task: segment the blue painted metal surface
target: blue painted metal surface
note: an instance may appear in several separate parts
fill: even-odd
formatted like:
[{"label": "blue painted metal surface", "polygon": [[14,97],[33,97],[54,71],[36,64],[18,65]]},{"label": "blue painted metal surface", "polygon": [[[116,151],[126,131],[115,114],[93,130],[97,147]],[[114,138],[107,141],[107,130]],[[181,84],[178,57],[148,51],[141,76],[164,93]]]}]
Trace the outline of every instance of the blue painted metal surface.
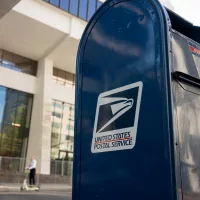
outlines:
[{"label": "blue painted metal surface", "polygon": [[[172,176],[172,160],[170,152],[170,142],[171,144],[168,105],[168,87],[166,79],[169,75],[166,67],[168,64],[168,40],[167,17],[164,13],[160,4],[156,1],[107,1],[91,20],[88,25],[84,33],[80,44],[77,65],[77,86],[76,97],[75,160],[74,171],[73,200],[86,200],[131,199],[140,200],[144,199],[165,200],[175,199],[175,193],[173,190],[175,183]],[[133,149],[100,153],[91,153],[91,147],[97,102],[99,94],[117,88],[134,83],[139,81],[143,83],[143,88],[140,109],[137,133],[136,144]],[[126,119],[133,117],[130,113]]]},{"label": "blue painted metal surface", "polygon": [[[136,200],[151,199],[156,200],[199,199],[200,161],[198,157],[199,147],[198,141],[200,133],[199,123],[200,115],[199,107],[200,65],[200,45],[191,40],[200,41],[199,28],[185,21],[171,12],[166,10],[155,0],[117,0],[113,1],[108,0],[91,19],[83,35],[79,48],[77,64],[76,114],[75,135],[75,152],[73,190],[73,200],[108,200],[112,199],[119,200],[126,200],[131,199]],[[177,78],[172,79],[171,74],[176,71],[186,74],[185,78],[192,79],[185,81],[183,76],[178,82]],[[192,39],[184,36],[174,30],[179,31]],[[116,113],[112,119],[112,113]]]}]

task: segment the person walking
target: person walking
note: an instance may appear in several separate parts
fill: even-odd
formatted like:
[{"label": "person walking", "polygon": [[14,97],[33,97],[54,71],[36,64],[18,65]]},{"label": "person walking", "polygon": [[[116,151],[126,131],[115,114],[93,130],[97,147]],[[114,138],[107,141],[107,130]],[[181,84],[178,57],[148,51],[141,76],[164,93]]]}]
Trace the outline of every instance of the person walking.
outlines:
[{"label": "person walking", "polygon": [[37,162],[35,158],[33,157],[32,156],[31,162],[28,168],[26,168],[30,170],[29,173],[29,185],[35,185],[35,180],[36,168]]}]

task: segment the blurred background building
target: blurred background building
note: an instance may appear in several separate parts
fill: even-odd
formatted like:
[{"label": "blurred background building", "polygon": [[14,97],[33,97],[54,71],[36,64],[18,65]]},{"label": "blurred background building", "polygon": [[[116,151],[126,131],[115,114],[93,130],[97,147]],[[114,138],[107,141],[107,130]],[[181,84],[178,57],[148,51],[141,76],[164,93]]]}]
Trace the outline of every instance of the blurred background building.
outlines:
[{"label": "blurred background building", "polygon": [[38,173],[46,174],[50,174],[52,169],[50,169],[55,167],[52,161],[61,160],[72,162],[73,158],[74,122],[75,80],[75,68],[77,48],[82,34],[87,22],[102,3],[97,0],[26,0],[22,0],[10,10],[0,21],[0,126],[0,154],[1,158],[26,158],[30,159],[33,154],[38,160]]}]

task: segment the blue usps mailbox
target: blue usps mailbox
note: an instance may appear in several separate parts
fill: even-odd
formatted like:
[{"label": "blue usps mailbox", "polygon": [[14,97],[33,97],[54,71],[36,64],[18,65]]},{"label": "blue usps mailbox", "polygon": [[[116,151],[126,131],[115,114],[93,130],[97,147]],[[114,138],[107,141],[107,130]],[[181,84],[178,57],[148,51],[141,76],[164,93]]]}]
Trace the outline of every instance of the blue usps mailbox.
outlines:
[{"label": "blue usps mailbox", "polygon": [[81,39],[77,59],[77,74],[75,136],[75,152],[73,182],[73,200],[148,200],[146,199],[157,200],[200,199],[200,159],[199,155],[200,149],[200,89],[200,44],[200,29],[169,10],[165,9],[157,0],[107,0],[90,20]]}]

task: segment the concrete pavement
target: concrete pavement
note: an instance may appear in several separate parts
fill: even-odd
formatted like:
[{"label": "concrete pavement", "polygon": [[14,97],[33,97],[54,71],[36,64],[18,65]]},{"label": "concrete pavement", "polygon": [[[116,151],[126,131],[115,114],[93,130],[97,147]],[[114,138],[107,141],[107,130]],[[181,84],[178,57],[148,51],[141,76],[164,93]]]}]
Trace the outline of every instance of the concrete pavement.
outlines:
[{"label": "concrete pavement", "polygon": [[[40,187],[40,191],[56,191],[69,192],[69,194],[72,190],[72,187],[68,185],[62,184],[41,184]],[[0,192],[19,192],[20,190],[21,185],[19,184],[3,184],[1,185],[0,186]]]},{"label": "concrete pavement", "polygon": [[57,192],[40,192],[28,193],[30,192],[24,193],[11,193],[4,192],[0,193],[0,200],[36,200],[34,199],[41,200],[70,200],[72,199],[71,194],[67,193]]}]

